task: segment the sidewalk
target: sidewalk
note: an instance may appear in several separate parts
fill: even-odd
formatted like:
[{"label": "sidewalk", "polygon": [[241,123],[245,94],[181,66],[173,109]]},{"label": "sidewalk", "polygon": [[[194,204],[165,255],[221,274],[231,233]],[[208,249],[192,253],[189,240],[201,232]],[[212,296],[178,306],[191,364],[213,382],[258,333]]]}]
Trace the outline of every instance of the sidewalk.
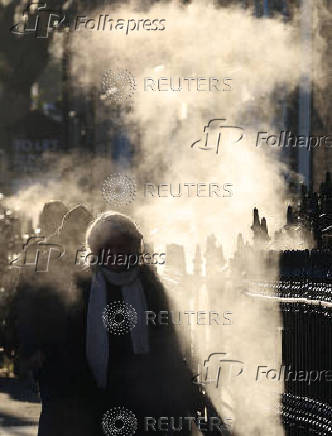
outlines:
[{"label": "sidewalk", "polygon": [[38,421],[41,407],[37,395],[30,391],[21,383],[17,379],[0,377],[0,436],[37,436],[38,426]]}]

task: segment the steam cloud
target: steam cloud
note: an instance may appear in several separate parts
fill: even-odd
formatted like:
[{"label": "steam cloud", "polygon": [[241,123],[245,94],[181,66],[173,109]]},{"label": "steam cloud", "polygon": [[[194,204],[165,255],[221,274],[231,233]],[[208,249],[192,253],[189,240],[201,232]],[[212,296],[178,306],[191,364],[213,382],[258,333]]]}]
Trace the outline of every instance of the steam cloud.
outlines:
[{"label": "steam cloud", "polygon": [[[223,8],[203,0],[184,6],[174,2],[158,4],[144,10],[135,2],[110,10],[99,10],[85,13],[92,18],[108,13],[114,18],[134,19],[155,18],[166,19],[165,31],[138,31],[126,32],[81,30],[71,33],[72,77],[79,84],[99,90],[103,74],[107,69],[129,70],[136,78],[136,92],[131,112],[123,115],[123,124],[134,142],[137,128],[141,135],[132,171],[138,182],[138,194],[134,205],[122,211],[133,216],[157,252],[170,242],[184,245],[189,262],[193,257],[196,244],[204,244],[207,236],[214,233],[220,241],[228,258],[234,253],[237,234],[242,233],[245,239],[250,240],[251,210],[257,206],[267,219],[270,235],[284,223],[288,194],[281,174],[284,169],[278,159],[278,154],[267,148],[255,146],[257,132],[262,130],[275,132],[278,126],[275,121],[280,115],[275,104],[276,98],[292,92],[298,84],[301,60],[301,47],[296,19],[287,25],[279,15],[272,19],[257,19],[246,10],[234,6]],[[278,311],[272,304],[250,300],[235,290],[241,279],[229,279],[223,285],[227,291],[221,293],[219,282],[209,292],[203,287],[193,293],[194,281],[188,281],[181,293],[169,290],[178,310],[207,310],[232,311],[233,325],[221,330],[211,326],[194,326],[195,347],[202,363],[211,352],[227,352],[231,358],[245,361],[245,373],[222,388],[222,392],[207,388],[221,411],[229,410],[235,420],[235,428],[239,435],[284,434],[281,425],[270,418],[277,392],[283,391],[280,382],[255,382],[255,369],[259,364],[277,368],[281,361],[281,342],[277,328],[280,324]],[[39,211],[45,201],[55,198],[69,203],[84,202],[95,213],[107,208],[98,192],[105,177],[115,168],[115,164],[103,158],[87,161],[77,156],[65,156],[59,162],[56,177],[45,185],[32,186],[22,191],[11,201],[22,208],[31,207],[32,200]],[[148,182],[157,184],[200,183],[232,183],[233,196],[228,198],[144,197],[142,185]],[[224,92],[170,91],[144,91],[144,77],[160,78],[209,77],[230,78],[232,89]],[[193,142],[204,137],[203,128],[213,118],[226,118],[228,125],[245,128],[245,139],[234,144],[230,137],[224,137],[218,155],[215,150],[205,151],[190,146]],[[249,259],[248,263],[254,275],[273,280],[278,277],[277,269],[268,275],[260,258]],[[107,118],[107,102],[100,100],[97,109],[99,119]],[[79,181],[83,175],[88,178],[89,189],[84,189]],[[60,52],[59,35],[52,49],[55,56]],[[317,63],[325,42],[318,38]],[[72,158],[76,167],[63,172]]]}]

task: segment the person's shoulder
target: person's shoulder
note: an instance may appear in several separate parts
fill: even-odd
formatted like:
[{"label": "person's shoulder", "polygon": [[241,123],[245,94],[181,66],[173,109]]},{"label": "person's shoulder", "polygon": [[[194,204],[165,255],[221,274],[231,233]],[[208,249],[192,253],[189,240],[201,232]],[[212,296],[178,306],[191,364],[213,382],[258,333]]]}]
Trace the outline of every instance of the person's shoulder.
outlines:
[{"label": "person's shoulder", "polygon": [[152,285],[157,286],[162,288],[163,286],[161,282],[155,269],[149,265],[145,264],[144,264],[139,267],[140,269],[140,278],[143,284],[143,286],[146,285]]},{"label": "person's shoulder", "polygon": [[141,282],[147,298],[150,304],[154,307],[162,307],[165,309],[168,305],[168,301],[164,287],[158,276],[158,275],[155,269],[149,265],[141,265],[140,268],[140,276]]},{"label": "person's shoulder", "polygon": [[91,284],[92,277],[92,273],[90,269],[85,269],[87,270],[84,270],[74,273],[73,278],[74,276],[74,280],[77,284],[78,285],[83,287],[87,286]]},{"label": "person's shoulder", "polygon": [[88,269],[74,274],[73,278],[74,284],[75,285],[78,292],[83,300],[88,300],[90,293],[92,277],[92,274],[90,269]]}]

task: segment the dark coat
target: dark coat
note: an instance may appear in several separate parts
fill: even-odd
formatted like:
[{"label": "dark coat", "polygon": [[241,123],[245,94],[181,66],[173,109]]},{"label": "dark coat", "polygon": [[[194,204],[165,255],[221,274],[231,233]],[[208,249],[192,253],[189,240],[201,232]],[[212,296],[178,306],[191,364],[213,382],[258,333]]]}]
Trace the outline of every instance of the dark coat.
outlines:
[{"label": "dark coat", "polygon": [[[98,390],[88,366],[85,353],[87,309],[91,284],[91,273],[81,272],[73,275],[73,280],[54,283],[50,276],[22,282],[18,290],[17,309],[17,323],[22,343],[22,355],[30,355],[36,350],[41,350],[45,357],[44,364],[38,375],[43,406],[43,410],[40,421],[39,436],[65,436],[69,435],[98,436],[100,429],[101,416],[107,409],[116,405],[126,407],[133,411],[139,418],[143,416],[196,416],[199,412],[204,416],[205,406],[210,416],[218,416],[209,398],[199,392],[198,386],[192,383],[193,375],[182,358],[179,344],[172,325],[149,325],[150,354],[137,374],[129,374],[126,368],[119,368],[119,373],[128,384],[120,385],[106,392]],[[148,310],[158,313],[170,309],[165,291],[155,272],[149,266],[141,266],[140,277],[146,297]],[[208,434],[212,436],[215,432],[209,430]]]}]

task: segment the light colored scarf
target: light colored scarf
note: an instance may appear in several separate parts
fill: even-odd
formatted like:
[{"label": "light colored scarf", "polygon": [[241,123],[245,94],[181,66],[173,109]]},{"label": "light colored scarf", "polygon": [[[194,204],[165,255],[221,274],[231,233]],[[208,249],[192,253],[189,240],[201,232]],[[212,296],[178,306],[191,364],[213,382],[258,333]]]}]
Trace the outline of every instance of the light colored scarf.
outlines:
[{"label": "light colored scarf", "polygon": [[107,385],[109,354],[109,334],[104,326],[102,319],[102,315],[107,303],[107,283],[120,287],[124,302],[131,305],[136,310],[138,317],[137,325],[130,331],[134,354],[147,354],[149,350],[148,329],[146,324],[144,315],[147,308],[146,300],[141,282],[138,277],[138,267],[124,272],[114,272],[104,267],[98,266],[93,273],[87,315],[86,352],[88,363],[97,383],[98,387],[105,389]]}]

